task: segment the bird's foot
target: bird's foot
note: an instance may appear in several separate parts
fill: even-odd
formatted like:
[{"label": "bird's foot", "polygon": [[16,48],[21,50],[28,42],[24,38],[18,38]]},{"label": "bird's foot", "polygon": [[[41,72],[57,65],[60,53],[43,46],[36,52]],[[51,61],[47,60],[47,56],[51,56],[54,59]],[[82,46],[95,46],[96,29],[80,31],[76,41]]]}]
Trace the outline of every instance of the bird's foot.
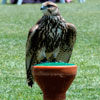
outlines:
[{"label": "bird's foot", "polygon": [[57,62],[55,58],[53,59],[52,60],[51,62]]},{"label": "bird's foot", "polygon": [[41,63],[46,62],[48,62],[46,56],[44,59],[40,61]]}]

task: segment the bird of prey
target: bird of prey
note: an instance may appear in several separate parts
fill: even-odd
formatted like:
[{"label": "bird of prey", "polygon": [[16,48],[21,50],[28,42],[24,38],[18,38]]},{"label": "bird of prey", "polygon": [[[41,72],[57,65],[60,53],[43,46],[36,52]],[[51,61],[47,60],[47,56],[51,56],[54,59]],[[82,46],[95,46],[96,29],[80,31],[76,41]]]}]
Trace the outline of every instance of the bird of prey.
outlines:
[{"label": "bird of prey", "polygon": [[76,29],[74,25],[70,23],[67,23],[62,17],[59,12],[59,8],[58,7],[55,3],[48,1],[43,3],[42,2],[42,7],[40,9],[43,13],[43,15],[39,21],[30,29],[27,40],[26,45],[26,67],[27,81],[29,86],[32,87],[32,86],[34,82],[33,77],[31,71],[32,66],[39,63],[48,61],[51,62],[60,61],[65,62],[69,62],[72,52],[74,44],[76,40]]}]

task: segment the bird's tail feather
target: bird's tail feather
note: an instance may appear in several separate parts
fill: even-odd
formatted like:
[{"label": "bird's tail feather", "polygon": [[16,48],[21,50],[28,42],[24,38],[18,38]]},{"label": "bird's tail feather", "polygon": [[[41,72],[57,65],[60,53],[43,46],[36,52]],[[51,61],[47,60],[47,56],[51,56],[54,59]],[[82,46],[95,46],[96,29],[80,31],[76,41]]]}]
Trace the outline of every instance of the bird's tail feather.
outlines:
[{"label": "bird's tail feather", "polygon": [[27,78],[28,86],[33,87],[31,86],[35,83],[34,82],[31,71],[30,69],[27,73]]},{"label": "bird's tail feather", "polygon": [[[26,59],[27,61],[25,61],[29,63],[26,63],[26,67],[27,66],[26,68],[27,72],[27,78],[28,86],[33,87],[31,86],[35,83],[34,82],[32,74],[32,70],[31,69],[33,61],[34,55],[31,56],[26,58],[28,59]],[[29,60],[30,61],[28,61],[28,60]]]}]

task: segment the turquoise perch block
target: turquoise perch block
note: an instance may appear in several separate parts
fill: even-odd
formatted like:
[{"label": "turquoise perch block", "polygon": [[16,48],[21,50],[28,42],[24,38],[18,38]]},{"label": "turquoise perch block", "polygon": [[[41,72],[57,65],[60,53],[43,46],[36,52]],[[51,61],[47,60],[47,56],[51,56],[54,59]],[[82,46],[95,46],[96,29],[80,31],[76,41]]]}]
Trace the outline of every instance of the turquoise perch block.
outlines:
[{"label": "turquoise perch block", "polygon": [[74,66],[75,64],[68,63],[62,62],[46,62],[44,63],[37,64],[34,66]]}]

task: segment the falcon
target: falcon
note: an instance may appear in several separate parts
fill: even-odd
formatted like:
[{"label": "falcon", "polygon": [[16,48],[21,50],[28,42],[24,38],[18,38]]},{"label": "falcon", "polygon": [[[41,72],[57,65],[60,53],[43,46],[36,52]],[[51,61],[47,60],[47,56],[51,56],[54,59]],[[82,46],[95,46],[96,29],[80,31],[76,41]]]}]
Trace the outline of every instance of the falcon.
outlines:
[{"label": "falcon", "polygon": [[49,1],[43,3],[41,8],[40,9],[43,13],[43,15],[39,21],[31,28],[28,34],[28,36],[26,44],[26,70],[28,86],[32,87],[32,86],[34,82],[31,70],[32,66],[33,66],[42,62],[47,62],[45,61],[54,62],[59,61],[66,62],[68,63],[70,59],[72,52],[74,44],[76,40],[76,29],[74,25],[70,23],[67,23],[60,14],[58,6],[54,3]]}]

